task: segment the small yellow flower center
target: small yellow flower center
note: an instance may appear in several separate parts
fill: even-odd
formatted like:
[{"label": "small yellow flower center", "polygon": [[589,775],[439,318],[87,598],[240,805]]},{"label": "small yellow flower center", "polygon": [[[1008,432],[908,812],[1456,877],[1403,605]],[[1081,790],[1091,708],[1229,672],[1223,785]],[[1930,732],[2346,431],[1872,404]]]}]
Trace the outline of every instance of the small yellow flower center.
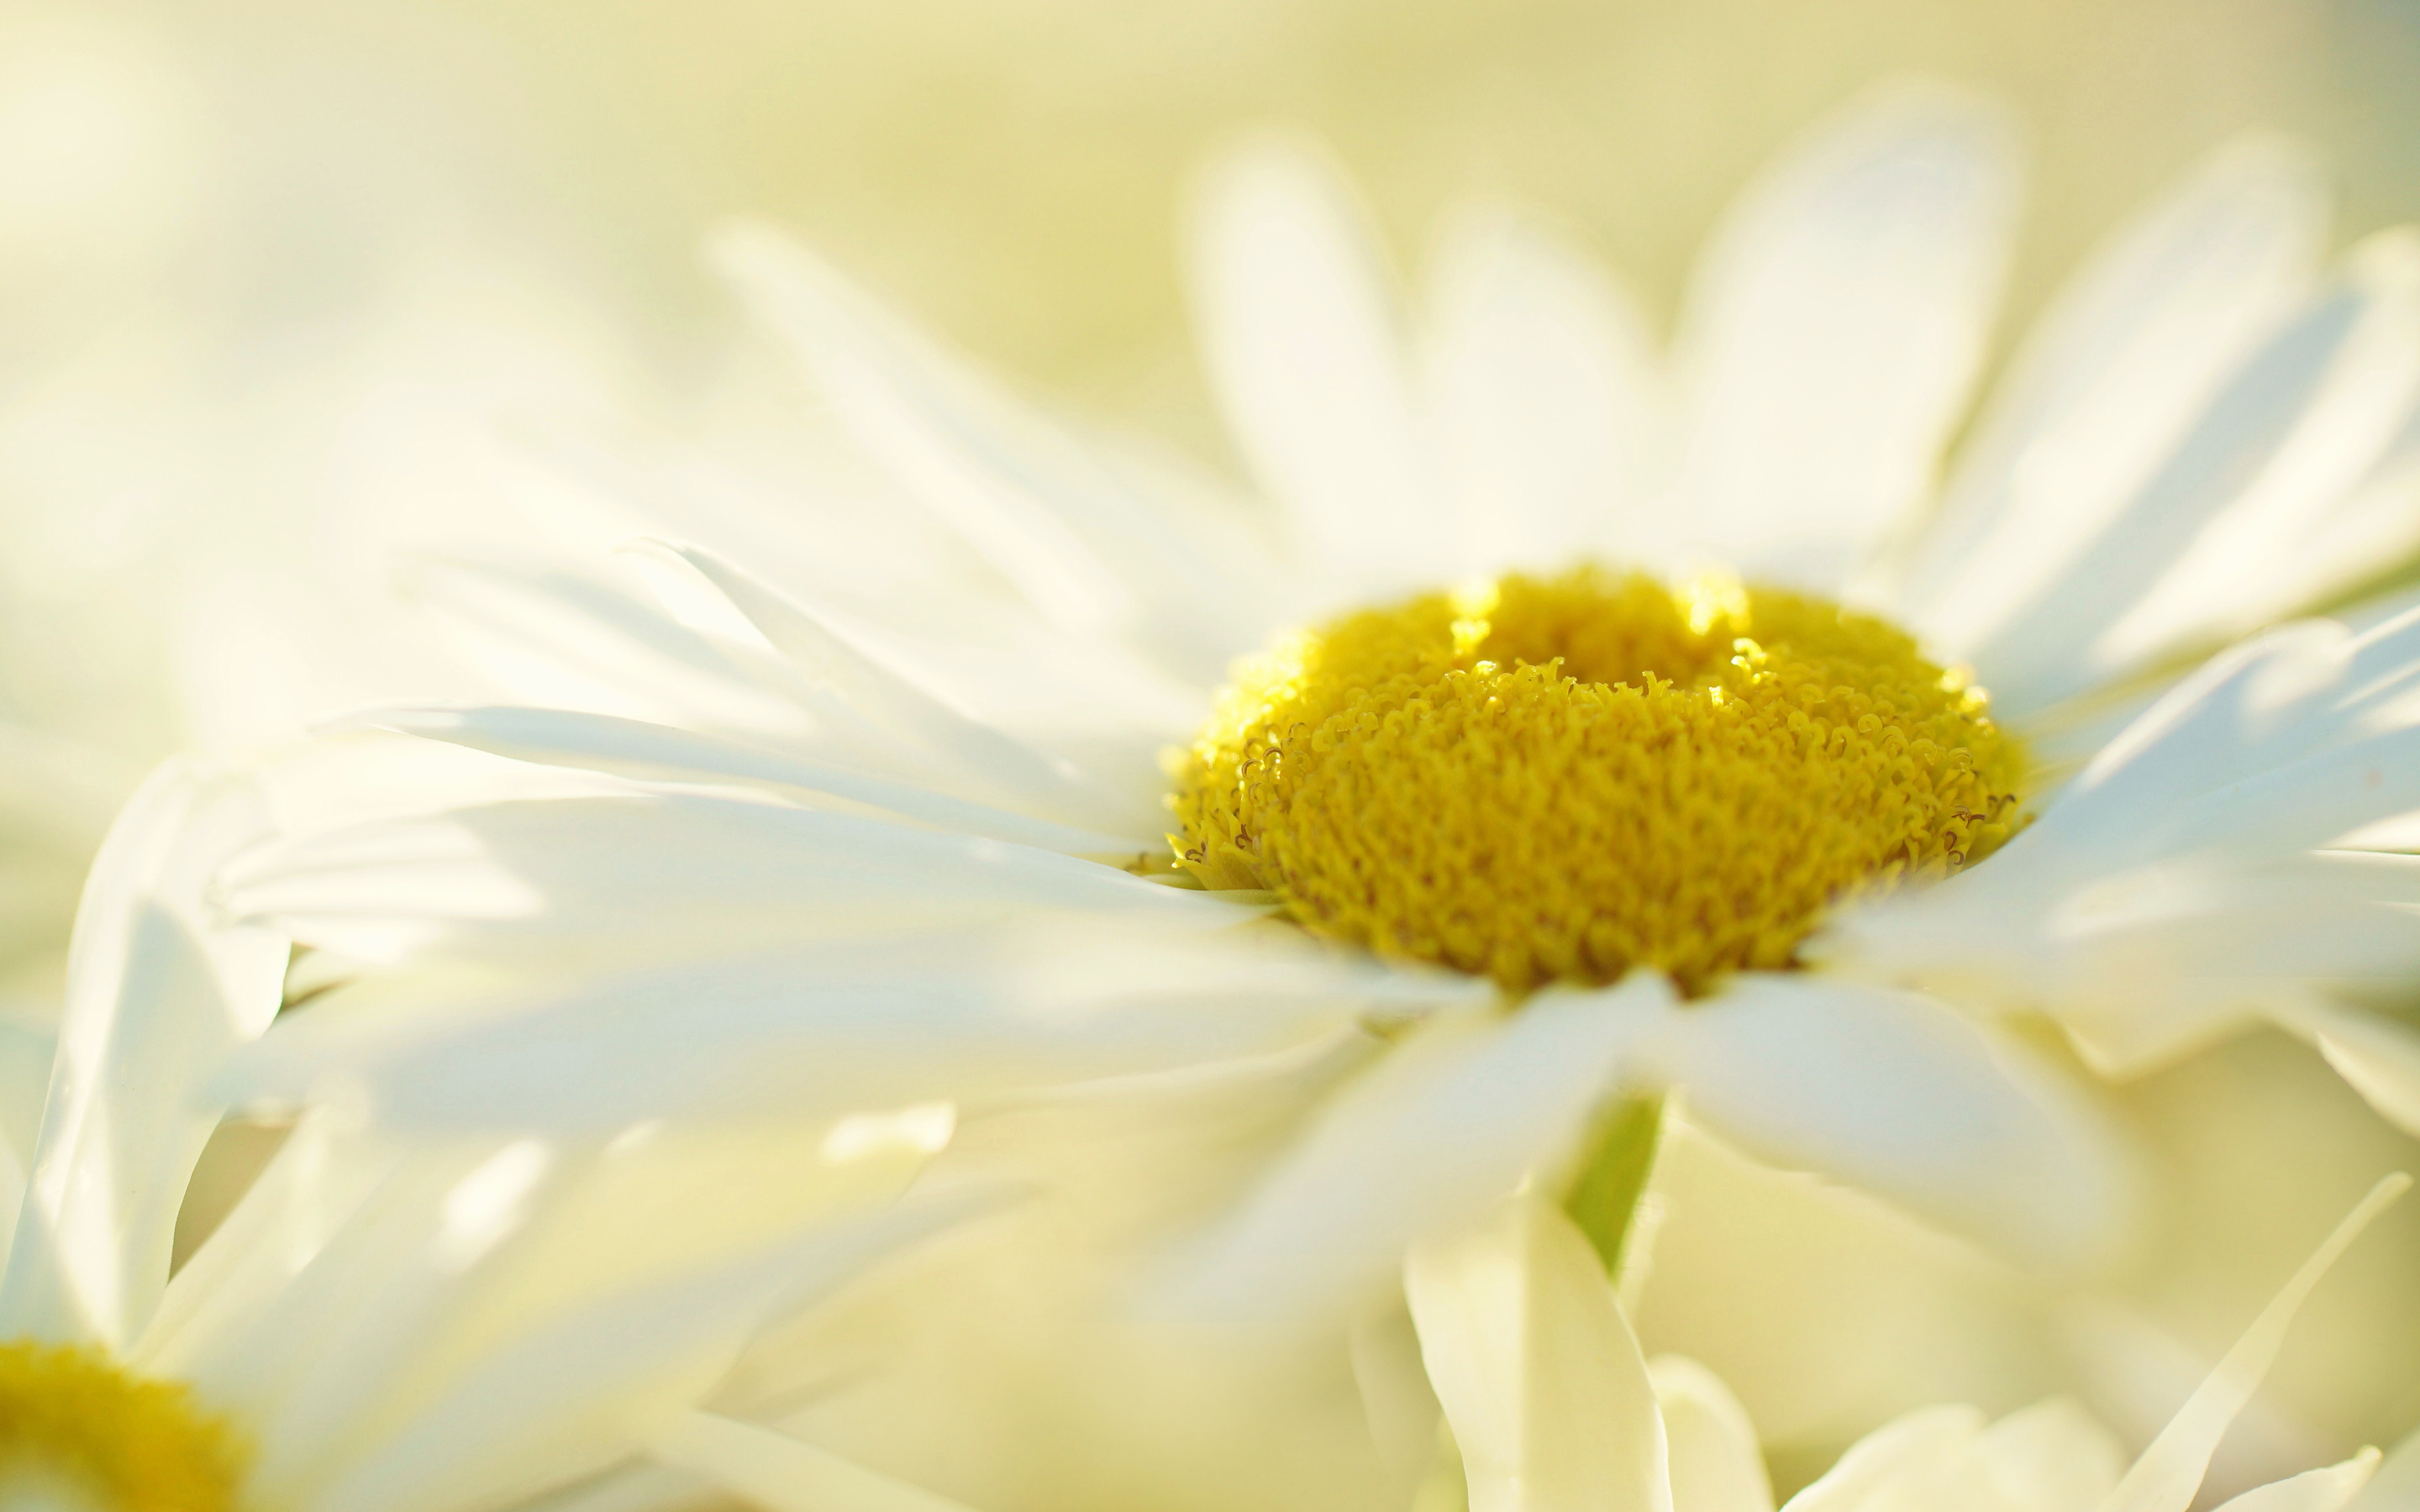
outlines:
[{"label": "small yellow flower center", "polygon": [[1304,928],[1390,956],[1441,963],[1523,992],[1554,980],[1608,983],[1637,964],[1660,968],[1692,995],[1738,968],[1784,968],[1829,905],[1972,864],[2006,840],[2017,819],[2023,748],[1988,717],[1986,694],[1920,656],[1912,639],[1880,620],[1788,591],[1710,581],[1673,589],[1648,577],[1585,566],[1551,579],[1519,576],[1343,616],[1246,661],[1185,759],[1174,800],[1179,862],[1210,888],[1267,887]]},{"label": "small yellow flower center", "polygon": [[91,1349],[20,1340],[0,1344],[0,1506],[89,1507],[101,1512],[227,1512],[234,1504],[242,1459],[225,1425],[198,1409],[183,1386],[134,1378]]}]

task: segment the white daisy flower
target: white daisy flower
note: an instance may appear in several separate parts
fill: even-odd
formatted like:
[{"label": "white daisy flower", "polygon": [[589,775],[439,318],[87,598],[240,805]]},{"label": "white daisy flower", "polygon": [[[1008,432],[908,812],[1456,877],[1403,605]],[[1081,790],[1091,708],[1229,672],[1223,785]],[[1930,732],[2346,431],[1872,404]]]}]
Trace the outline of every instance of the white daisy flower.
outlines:
[{"label": "white daisy flower", "polygon": [[[442,593],[586,706],[386,709],[367,724],[637,782],[630,793],[468,808],[305,838],[230,872],[227,904],[355,960],[475,963],[549,985],[470,1025],[486,1088],[546,1088],[575,1044],[617,1118],[818,1098],[943,1098],[1347,1041],[1366,1056],[1179,1267],[1190,1307],[1310,1317],[1380,1286],[1404,1245],[1579,1154],[1597,1110],[1684,1087],[1695,1119],[1764,1160],[1832,1173],[2030,1258],[2071,1262],[2103,1251],[2126,1211],[2126,1165],[2085,1103],[1995,1026],[2010,1008],[2056,1013],[2098,1064],[2127,1071],[2258,1014],[2314,1037],[2381,1109],[2413,1128],[2414,1034],[2360,992],[2420,971],[2408,864],[2374,827],[2420,803],[2407,771],[2420,620],[2272,631],[2180,676],[2207,647],[2366,578],[2420,540],[2410,424],[2420,392],[2420,255],[2390,234],[2321,272],[2322,197],[2292,151],[2257,142],[2224,151],[2078,275],[1976,422],[1935,500],[1931,485],[1985,351],[2017,177],[2004,126],[1962,97],[1918,90],[1856,111],[1753,185],[1714,239],[1667,360],[1600,272],[1517,215],[1470,217],[1449,239],[1427,321],[1406,337],[1366,228],[1316,155],[1264,141],[1210,175],[1191,242],[1210,370],[1245,456],[1279,511],[1263,531],[1164,463],[1032,415],[771,232],[735,230],[716,255],[917,506],[813,516],[756,572],[703,545],[641,545],[670,618],[585,580],[453,568]],[[396,1104],[461,1105],[415,1070],[454,1026],[350,1036],[335,1026],[252,1084],[288,1093],[336,1073]],[[1619,1248],[1641,1151],[1616,1136],[1577,1180],[1608,1257]],[[654,498],[699,533],[768,535],[777,517],[674,478]]]},{"label": "white daisy flower", "polygon": [[58,1060],[27,1158],[0,1139],[0,1197],[17,1216],[0,1236],[0,1504],[133,1511],[281,1507],[323,1512],[501,1506],[573,1488],[628,1508],[673,1504],[711,1484],[778,1483],[831,1506],[909,1506],[918,1493],[725,1414],[725,1377],[756,1348],[760,1330],[965,1211],[979,1194],[894,1201],[949,1134],[934,1115],[707,1131],[659,1123],[597,1139],[430,1132],[407,1144],[334,1106],[305,1110],[251,1191],[171,1276],[172,1245],[190,1175],[225,1104],[215,1087],[231,1050],[269,1030],[281,1002],[287,942],[255,927],[218,928],[201,895],[215,866],[265,831],[261,798],[251,782],[171,766],[144,788],[106,841],[79,916]]},{"label": "white daisy flower", "polygon": [[[1415,1248],[1404,1270],[1426,1369],[1444,1411],[1449,1454],[1418,1500],[1422,1512],[1500,1512],[1585,1506],[1652,1512],[1774,1512],[1775,1499],[1748,1417],[1715,1375],[1683,1356],[1645,1359],[1586,1239],[1555,1207],[1523,1196],[1466,1228]],[[2411,1183],[2400,1175],[2382,1180],[2304,1265],[2131,1467],[2111,1434],[2072,1403],[2056,1398],[1993,1422],[1970,1407],[1929,1407],[1886,1424],[1850,1448],[1832,1470],[1783,1504],[1799,1512],[1875,1512],[1910,1506],[1947,1512],[2187,1512],[2223,1435],[2254,1396],[2303,1301],[2366,1225]],[[2241,1512],[2336,1512],[2375,1481],[2384,1506],[2420,1484],[2420,1438],[2412,1439],[2382,1465],[2377,1449],[2250,1492],[2225,1504]]]}]

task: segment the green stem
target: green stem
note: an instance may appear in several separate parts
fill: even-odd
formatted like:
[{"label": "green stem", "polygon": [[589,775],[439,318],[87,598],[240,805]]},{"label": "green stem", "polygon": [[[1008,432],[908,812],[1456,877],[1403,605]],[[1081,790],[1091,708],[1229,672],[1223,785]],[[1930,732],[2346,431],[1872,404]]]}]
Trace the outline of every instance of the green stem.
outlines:
[{"label": "green stem", "polygon": [[1665,1099],[1662,1094],[1639,1094],[1615,1101],[1599,1116],[1585,1143],[1577,1175],[1564,1196],[1563,1207],[1593,1245],[1608,1275],[1620,1280],[1626,1248],[1637,1231],[1637,1211],[1652,1176],[1662,1132]]}]

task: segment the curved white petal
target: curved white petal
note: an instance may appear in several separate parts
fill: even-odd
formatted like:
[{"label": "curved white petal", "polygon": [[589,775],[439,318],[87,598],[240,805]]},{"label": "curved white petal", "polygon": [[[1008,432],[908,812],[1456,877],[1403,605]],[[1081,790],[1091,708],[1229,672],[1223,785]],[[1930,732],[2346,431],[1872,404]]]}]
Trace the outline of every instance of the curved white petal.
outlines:
[{"label": "curved white petal", "polygon": [[513,802],[460,809],[430,818],[373,822],[258,849],[227,869],[220,902],[239,918],[273,920],[289,934],[363,960],[394,961],[423,953],[541,957],[568,951],[586,966],[748,949],[1013,918],[1053,909],[1101,910],[1216,922],[1247,917],[1214,896],[1153,884],[1109,867],[1014,844],[924,830],[875,818],[705,795],[655,795]]},{"label": "curved white petal", "polygon": [[1854,1443],[1833,1468],[1785,1504],[1783,1512],[1867,1512],[1875,1505],[1920,1507],[1942,1504],[1960,1493],[1971,1491],[1974,1447],[1984,1430],[1983,1413],[1970,1406],[1949,1405],[1921,1409],[1896,1419]]},{"label": "curved white petal", "polygon": [[663,1463],[690,1470],[768,1512],[968,1512],[962,1504],[871,1471],[796,1439],[717,1414],[691,1411],[673,1417],[648,1434],[648,1452]]},{"label": "curved white petal", "polygon": [[2103,1505],[2101,1512],[2184,1512],[2196,1494],[2211,1457],[2223,1435],[2252,1396],[2275,1356],[2296,1312],[2321,1277],[2370,1222],[2411,1185],[2411,1178],[2399,1175],[2381,1180],[2301,1267],[2137,1460]]},{"label": "curved white petal", "polygon": [[1544,993],[1511,1015],[1440,1014],[1404,1035],[1369,1072],[1332,1102],[1317,1124],[1200,1248],[1184,1257],[1171,1281],[1173,1306],[1280,1329],[1343,1304],[1382,1278],[1409,1243],[1464,1222],[1511,1191],[1531,1168],[1562,1151],[1613,1085],[1623,1046],[1672,999],[1661,978],[1642,973],[1606,993]]},{"label": "curved white petal", "polygon": [[219,927],[203,903],[213,867],[263,833],[269,821],[252,783],[172,763],[149,779],[111,830],[88,879],[70,953],[66,1004],[41,1127],[26,1167],[26,1188],[0,1290],[0,1332],[123,1345],[148,1319],[167,1280],[174,1225],[189,1176],[219,1116],[199,1100],[201,1086],[231,1050],[267,1026],[279,1003],[287,943],[264,930]]},{"label": "curved white petal", "polygon": [[2106,1251],[2129,1218],[2132,1193],[2125,1148],[2079,1093],[2022,1051],[1924,997],[1811,976],[1745,972],[1709,1000],[1668,1012],[1654,1033],[1638,1043],[1630,1077],[1659,1079],[1684,1089],[1689,1117],[1768,1164],[1822,1172],[2036,1260],[2072,1264]]},{"label": "curved white petal", "polygon": [[1834,586],[1924,494],[1949,430],[1962,412],[1991,325],[2014,212],[2018,172],[2009,130],[1994,112],[1947,90],[1906,89],[1858,107],[1752,184],[1726,219],[1692,284],[1675,355],[1690,415],[1682,480],[1692,536],[1748,569]]},{"label": "curved white petal", "polygon": [[1775,1498],[1755,1430],[1743,1407],[1717,1376],[1696,1361],[1679,1355],[1660,1355],[1647,1364],[1664,1427],[1674,1512],[1774,1512]]},{"label": "curved white petal", "polygon": [[761,734],[794,734],[807,728],[807,717],[787,691],[644,600],[617,588],[567,573],[528,571],[464,561],[423,560],[403,564],[399,590],[432,612],[458,638],[487,677],[527,701],[712,729],[744,730]]},{"label": "curved white petal", "polygon": [[1594,263],[1514,210],[1471,206],[1450,221],[1437,256],[1430,297],[1430,385],[1440,431],[1463,497],[1465,555],[1471,572],[1512,565],[1558,567],[1593,548],[1643,563],[1660,560],[1659,543],[1646,538],[1652,523],[1637,507],[1657,478],[1667,422],[1661,379],[1642,317],[1624,292]]},{"label": "curved white petal", "polygon": [[1077,855],[1107,855],[1155,847],[1151,831],[1123,836],[1078,828],[957,797],[924,785],[802,758],[754,744],[654,723],[574,711],[505,706],[384,707],[349,717],[343,727],[367,727],[446,742],[521,761],[569,766],[646,780],[818,793],[887,811],[937,828]]},{"label": "curved white petal", "polygon": [[723,228],[709,243],[715,262],[807,364],[860,440],[981,552],[1055,624],[1079,632],[1126,625],[1187,675],[1208,683],[1265,627],[1271,584],[1264,563],[1251,561],[1238,539],[1199,527],[1175,500],[1147,497],[1079,445],[866,299],[803,248],[766,226],[740,224]]},{"label": "curved white petal", "polygon": [[2339,1512],[2361,1495],[2376,1472],[2380,1458],[2378,1450],[2368,1447],[2351,1458],[2334,1466],[2314,1470],[2241,1494],[2221,1505],[2217,1512]]},{"label": "curved white petal", "polygon": [[249,1048],[220,1086],[238,1102],[293,1105],[322,1087],[349,1087],[382,1122],[435,1135],[469,1127],[597,1135],[647,1119],[676,1116],[696,1124],[832,1115],[1220,1063],[1310,1042],[1373,1011],[1408,1015],[1479,996],[1466,978],[1419,978],[1251,938],[1156,930],[1094,916],[1073,920],[1037,916],[1008,930],[973,929],[548,982],[535,993],[449,995],[442,1011],[400,992],[390,1002],[350,1003],[340,995]]},{"label": "curved white petal", "polygon": [[1579,1507],[1606,1512],[1675,1512],[1656,1390],[1597,1256],[1568,1217],[1532,1196],[1506,1201],[1473,1224],[1411,1246],[1404,1263],[1404,1285],[1428,1371],[1463,1458],[1471,1512],[1559,1512]]},{"label": "curved white petal", "polygon": [[2237,609],[2251,605],[2250,624],[2277,611],[2271,574],[2299,580],[2291,557],[2382,456],[2420,396],[2420,237],[2376,238],[2351,257],[2343,277],[2271,336],[2213,396],[2184,435],[2037,598],[1964,649],[1993,690],[2016,710],[2035,709],[2086,688],[2197,633],[2210,638],[2248,627]]},{"label": "curved white petal", "polygon": [[2314,277],[2327,225],[2327,198],[2314,164],[2288,145],[2263,136],[2230,143],[2119,234],[2068,285],[2035,327],[1961,455],[1942,504],[1903,570],[1899,609],[1931,644],[1961,656],[2074,560],[2161,458],[2254,342],[2303,295]]},{"label": "curved white petal", "polygon": [[2407,614],[2357,634],[2323,621],[2283,626],[2226,652],[2178,685],[2108,745],[2032,825],[1992,857],[1947,882],[1845,910],[1807,951],[1827,965],[1998,1007],[2044,1008],[2084,1031],[2105,1067],[2134,1066],[2260,1011],[2281,1011],[2341,980],[2393,987],[2420,971],[2420,936],[2412,926],[2420,867],[2403,857],[2319,850],[2420,804],[2420,615]]},{"label": "curved white petal", "polygon": [[1279,138],[1262,138],[1231,151],[1204,176],[1188,240],[1190,280],[1201,339],[1215,395],[1247,460],[1263,485],[1286,508],[1300,542],[1341,594],[1368,595],[1456,577],[1457,523],[1419,411],[1402,332],[1374,237],[1336,171],[1312,150]]},{"label": "curved white petal", "polygon": [[2275,1016],[2288,1027],[2312,1039],[2328,1063],[2385,1119],[2406,1132],[2420,1137],[2420,1028],[2381,1014],[2308,999]]},{"label": "curved white petal", "polygon": [[1095,783],[1063,759],[1053,758],[955,707],[910,676],[880,663],[811,609],[701,547],[644,540],[632,545],[646,559],[675,575],[666,586],[702,590],[736,615],[793,668],[806,704],[829,709],[835,701],[847,715],[887,738],[913,763],[931,765],[955,786],[1082,826],[1114,830],[1140,825],[1146,834],[1159,822],[1157,807],[1139,806],[1127,792]]},{"label": "curved white petal", "polygon": [[2406,1435],[2386,1456],[2381,1465],[2353,1504],[2356,1512],[2406,1512],[2420,1504],[2420,1431]]}]

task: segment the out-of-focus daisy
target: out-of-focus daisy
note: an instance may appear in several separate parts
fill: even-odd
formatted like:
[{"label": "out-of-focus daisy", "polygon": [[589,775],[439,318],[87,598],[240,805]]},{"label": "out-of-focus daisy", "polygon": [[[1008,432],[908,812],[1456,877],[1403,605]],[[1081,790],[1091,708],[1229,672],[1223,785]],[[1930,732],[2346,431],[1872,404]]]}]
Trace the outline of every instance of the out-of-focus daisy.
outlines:
[{"label": "out-of-focus daisy", "polygon": [[16,1218],[0,1235],[0,1500],[11,1504],[124,1509],[495,1507],[586,1481],[618,1505],[651,1505],[694,1495],[699,1477],[813,1490],[827,1505],[895,1504],[916,1493],[705,1408],[760,1330],[962,1210],[963,1199],[894,1200],[948,1133],[932,1116],[707,1131],[658,1124],[602,1139],[430,1131],[400,1142],[337,1107],[307,1110],[242,1202],[171,1277],[172,1241],[189,1178],[225,1104],[212,1089],[231,1050],[269,1029],[283,996],[287,942],[258,928],[217,928],[201,894],[214,866],[263,832],[261,797],[250,782],[172,766],[145,786],[105,844],[80,913],[57,1064],[30,1151],[0,1139],[0,1196]]},{"label": "out-of-focus daisy", "polygon": [[[1586,1238],[1556,1208],[1524,1196],[1462,1230],[1418,1246],[1406,1259],[1405,1283],[1426,1365],[1449,1426],[1450,1457],[1420,1495],[1422,1512],[1456,1505],[1481,1512],[1581,1505],[1690,1512],[1774,1512],[1774,1496],[1749,1420],[1717,1377],[1682,1356],[1645,1361]],[[1885,1426],[1848,1450],[1829,1473],[1784,1504],[1804,1512],[1869,1512],[1900,1507],[1981,1512],[2186,1512],[2221,1438],[2256,1392],[2304,1299],[2370,1219],[2410,1185],[2400,1175],[2381,1182],[2299,1271],[2130,1468],[2111,1434],[2072,1403],[2055,1399],[1993,1422],[1966,1406],[1923,1409]],[[2351,1503],[2381,1467],[2377,1449],[2248,1493],[2226,1504],[2242,1512],[2332,1512]],[[2408,1490],[2420,1472],[2420,1439],[2389,1460],[2383,1480]]]},{"label": "out-of-focus daisy", "polygon": [[[2319,273],[2320,197],[2290,151],[2256,143],[2221,154],[2078,277],[1978,423],[1934,509],[1921,508],[1986,344],[2015,178],[2001,124],[1961,98],[1916,92],[1860,111],[1769,172],[1716,236],[1669,361],[1656,362],[1603,277],[1518,217],[1481,216],[1450,239],[1428,332],[1404,339],[1364,231],[1314,156],[1261,143],[1212,175],[1192,241],[1210,363],[1246,456],[1282,515],[1255,524],[1164,463],[1029,415],[769,232],[735,231],[718,255],[927,517],[816,515],[757,573],[704,546],[644,546],[672,618],[584,581],[450,569],[443,592],[562,681],[602,690],[579,708],[390,709],[368,722],[500,754],[638,779],[644,792],[471,809],[328,834],[253,858],[229,877],[228,904],[346,956],[555,973],[539,1003],[475,1019],[482,1065],[541,1086],[568,1041],[611,1073],[620,1114],[766,1102],[818,1068],[829,1026],[915,1055],[867,1100],[1001,1086],[990,1045],[1048,1022],[1062,1041],[1015,1078],[1109,1072],[1356,1036],[1366,1059],[1310,1094],[1317,1111],[1196,1245],[1180,1288],[1197,1303],[1280,1315],[1366,1293],[1404,1244],[1537,1170],[1575,1161],[1593,1109],[1681,1085],[1698,1119],[1757,1155],[1838,1175],[2021,1254],[2072,1260],[2104,1245],[2123,1206],[2122,1164],[2071,1093],[1994,1028],[1985,1010],[2047,1009],[2103,1064],[2128,1066],[2259,1012],[2312,1034],[2394,1116],[2406,1030],[2347,993],[2420,970],[2402,856],[2334,848],[2420,800],[2402,766],[2420,626],[2298,627],[2247,642],[2178,681],[2195,653],[2358,579],[2420,539],[2407,427],[2420,386],[2420,257],[2388,236]],[[424,1096],[423,1040],[391,1026],[260,1071],[266,1088],[336,1070],[400,1103]],[[1616,1122],[1596,1165],[1617,1244],[1631,1142]]]}]

